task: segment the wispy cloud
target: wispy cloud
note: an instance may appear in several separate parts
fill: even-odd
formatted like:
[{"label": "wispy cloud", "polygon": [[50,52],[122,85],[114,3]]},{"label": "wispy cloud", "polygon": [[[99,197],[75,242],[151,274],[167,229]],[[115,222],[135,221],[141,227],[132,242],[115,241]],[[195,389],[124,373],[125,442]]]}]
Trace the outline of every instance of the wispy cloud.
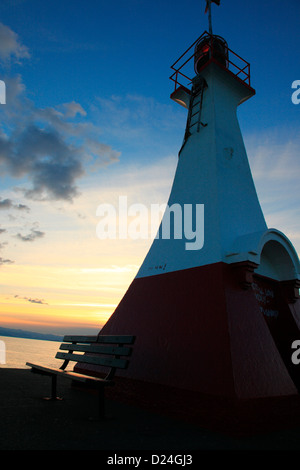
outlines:
[{"label": "wispy cloud", "polygon": [[12,206],[12,201],[10,199],[6,199],[4,200],[0,200],[0,209],[10,209]]},{"label": "wispy cloud", "polygon": [[0,22],[0,60],[6,62],[11,61],[15,61],[19,62],[22,59],[31,57],[29,51],[27,47],[21,43],[17,34],[7,26]]},{"label": "wispy cloud", "polygon": [[178,136],[178,128],[185,127],[186,111],[170,104],[164,104],[152,97],[134,94],[127,94],[123,96],[119,95],[114,95],[109,98],[98,97],[93,108],[94,113],[106,136],[110,136],[125,149],[130,148],[130,154],[135,150],[142,158],[151,153],[153,159],[156,153],[178,151],[181,144],[182,136]]},{"label": "wispy cloud", "polygon": [[43,238],[45,235],[45,233],[41,231],[33,229],[31,229],[30,233],[26,235],[22,235],[19,233],[15,236],[20,240],[26,242],[32,242],[39,238]]},{"label": "wispy cloud", "polygon": [[48,305],[48,304],[44,299],[25,297],[27,296],[22,297],[18,295],[14,295],[14,297],[23,300],[25,300],[31,303],[37,304]]},{"label": "wispy cloud", "polygon": [[[14,261],[10,259],[0,256],[0,266],[5,265],[9,265],[14,263]],[[4,250],[3,249],[7,244],[7,242],[1,242],[0,245],[0,250]],[[0,228],[0,234],[2,234],[6,232],[6,229]]]},{"label": "wispy cloud", "polygon": [[9,259],[7,259],[0,257],[0,265],[11,264],[12,264],[14,263],[15,262]]},{"label": "wispy cloud", "polygon": [[279,181],[282,183],[286,182],[290,183],[299,180],[300,176],[300,164],[299,159],[300,139],[298,131],[296,135],[292,132],[289,136],[279,136],[275,129],[271,135],[267,134],[249,138],[249,153],[251,160],[254,179],[274,182]]},{"label": "wispy cloud", "polygon": [[291,240],[298,252],[300,252],[299,238],[300,230],[300,193],[299,189],[300,169],[299,151],[300,147],[300,138],[298,130],[274,129],[258,133],[254,136],[249,136],[245,139],[252,173],[259,199],[269,227],[273,227],[284,232]]},{"label": "wispy cloud", "polygon": [[30,208],[27,205],[19,203],[19,204],[14,203],[10,198],[8,198],[1,200],[1,197],[0,200],[0,210],[10,209],[13,208],[22,211],[30,212]]}]

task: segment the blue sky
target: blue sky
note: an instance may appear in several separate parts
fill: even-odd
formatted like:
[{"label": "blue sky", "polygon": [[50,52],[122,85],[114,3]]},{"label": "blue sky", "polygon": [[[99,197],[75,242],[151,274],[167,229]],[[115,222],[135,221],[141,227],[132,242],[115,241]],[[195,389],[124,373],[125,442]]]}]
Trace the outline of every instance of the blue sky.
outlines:
[{"label": "blue sky", "polygon": [[[0,245],[2,304],[6,325],[31,326],[40,331],[60,332],[74,323],[74,308],[78,317],[77,326],[82,331],[88,313],[90,329],[94,329],[110,315],[134,276],[150,245],[150,241],[132,241],[101,244],[95,237],[97,205],[104,202],[115,202],[119,195],[128,195],[129,201],[145,203],[166,202],[170,189],[185,128],[186,111],[169,99],[173,88],[170,66],[208,26],[204,0],[117,0],[113,2],[98,0],[65,0],[46,2],[38,0],[2,0],[0,7],[0,78],[7,84],[7,105],[1,105],[0,164]],[[285,2],[281,0],[221,0],[221,6],[212,5],[213,31],[227,40],[229,47],[251,63],[251,83],[257,94],[239,108],[238,114],[256,187],[268,225],[283,231],[300,251],[300,194],[299,187],[300,167],[299,106],[292,103],[292,82],[300,79],[299,36],[300,2],[296,0]],[[37,320],[55,315],[66,304],[70,306],[66,323]],[[26,307],[38,309],[32,319]],[[19,317],[19,310],[26,312],[27,319]]]}]

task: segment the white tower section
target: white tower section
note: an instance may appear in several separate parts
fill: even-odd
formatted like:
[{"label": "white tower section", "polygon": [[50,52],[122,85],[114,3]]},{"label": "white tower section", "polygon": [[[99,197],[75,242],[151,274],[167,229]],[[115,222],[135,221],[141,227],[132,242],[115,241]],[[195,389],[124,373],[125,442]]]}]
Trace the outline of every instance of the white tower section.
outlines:
[{"label": "white tower section", "polygon": [[[258,232],[264,233],[267,228],[257,196],[251,173],[245,148],[237,117],[237,107],[256,93],[253,89],[222,65],[212,60],[192,79],[192,92],[180,86],[171,97],[188,108],[186,131],[166,212],[157,236],[152,245],[136,277],[142,277],[221,262],[226,262],[236,239],[242,236]],[[163,239],[162,226],[167,227],[171,222],[171,239]],[[169,217],[174,213],[174,219]]]}]

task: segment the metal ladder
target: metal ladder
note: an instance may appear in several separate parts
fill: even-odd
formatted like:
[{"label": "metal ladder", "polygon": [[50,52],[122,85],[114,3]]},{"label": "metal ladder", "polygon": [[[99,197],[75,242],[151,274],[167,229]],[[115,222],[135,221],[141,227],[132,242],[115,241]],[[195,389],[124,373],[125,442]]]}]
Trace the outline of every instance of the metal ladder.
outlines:
[{"label": "metal ladder", "polygon": [[192,95],[191,104],[189,110],[189,114],[187,122],[188,133],[189,131],[190,135],[194,133],[194,132],[196,128],[196,133],[200,131],[201,126],[205,127],[208,124],[203,124],[201,121],[201,115],[203,102],[203,98],[204,86],[202,86],[201,89]]},{"label": "metal ladder", "polygon": [[189,108],[187,120],[185,133],[183,143],[179,153],[181,152],[186,142],[190,136],[196,132],[200,131],[201,127],[206,127],[208,123],[203,123],[201,120],[202,107],[203,103],[203,96],[204,90],[207,86],[205,82],[201,82],[197,87],[196,85],[192,91]]}]

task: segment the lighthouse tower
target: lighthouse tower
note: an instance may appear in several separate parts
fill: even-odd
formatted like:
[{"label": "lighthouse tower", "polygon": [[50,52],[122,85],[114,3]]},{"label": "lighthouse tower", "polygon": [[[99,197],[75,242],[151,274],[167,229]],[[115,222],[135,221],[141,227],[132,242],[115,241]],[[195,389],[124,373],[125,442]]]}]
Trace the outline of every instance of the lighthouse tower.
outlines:
[{"label": "lighthouse tower", "polygon": [[101,331],[101,334],[128,334],[137,336],[129,368],[121,375],[129,379],[212,395],[242,399],[298,394],[300,389],[300,369],[291,360],[293,340],[300,339],[300,305],[299,295],[300,265],[296,252],[288,238],[278,230],[267,227],[257,195],[237,117],[237,108],[256,94],[250,83],[250,65],[230,49],[225,39],[212,34],[210,22],[210,32],[204,32],[172,67],[175,88],[171,95],[172,100],[186,108],[187,118],[176,171],[166,210],[155,238],[137,274],[120,303]]}]

